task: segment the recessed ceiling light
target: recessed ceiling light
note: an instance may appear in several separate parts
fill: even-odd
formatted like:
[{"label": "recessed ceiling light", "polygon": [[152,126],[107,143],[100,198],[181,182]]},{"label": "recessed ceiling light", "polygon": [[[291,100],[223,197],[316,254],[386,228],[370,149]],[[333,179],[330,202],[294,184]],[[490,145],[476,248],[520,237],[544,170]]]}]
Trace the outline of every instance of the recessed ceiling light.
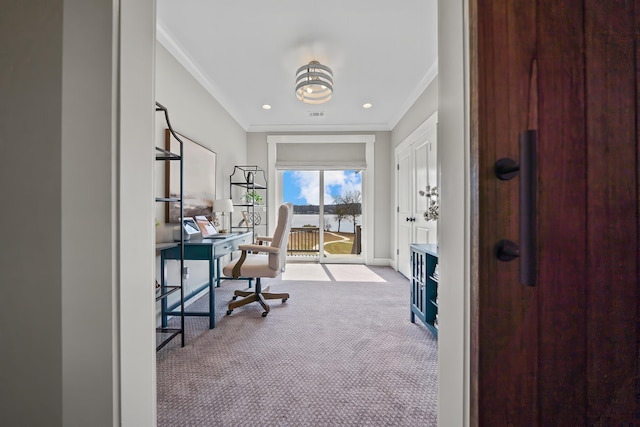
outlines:
[{"label": "recessed ceiling light", "polygon": [[261,107],[265,110],[270,110],[272,108],[271,105],[267,104],[265,104]]},{"label": "recessed ceiling light", "polygon": [[372,104],[370,103],[364,103],[362,107],[366,109],[368,109],[372,107]]}]

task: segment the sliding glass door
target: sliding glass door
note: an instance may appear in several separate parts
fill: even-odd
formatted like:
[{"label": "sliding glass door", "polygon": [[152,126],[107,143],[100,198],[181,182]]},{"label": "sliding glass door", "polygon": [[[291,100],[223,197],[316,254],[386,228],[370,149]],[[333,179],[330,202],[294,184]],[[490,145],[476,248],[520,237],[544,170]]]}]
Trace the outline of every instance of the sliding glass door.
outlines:
[{"label": "sliding glass door", "polygon": [[324,221],[323,226],[324,248],[323,257],[327,262],[346,261],[355,262],[361,260],[362,214],[362,171],[348,170],[324,171]]},{"label": "sliding glass door", "polygon": [[317,260],[321,262],[362,262],[362,171],[356,170],[281,170],[282,202],[291,202],[294,206],[294,214],[291,233],[289,239],[289,255],[301,259]]}]

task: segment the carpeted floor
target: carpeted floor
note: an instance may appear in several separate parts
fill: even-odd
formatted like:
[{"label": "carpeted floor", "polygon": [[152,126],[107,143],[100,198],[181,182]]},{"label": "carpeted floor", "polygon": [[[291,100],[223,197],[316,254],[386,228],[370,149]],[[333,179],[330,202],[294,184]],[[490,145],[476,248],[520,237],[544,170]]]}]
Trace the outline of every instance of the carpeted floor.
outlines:
[{"label": "carpeted floor", "polygon": [[[291,263],[282,278],[263,281],[263,286],[271,285],[272,292],[289,292],[292,297],[284,304],[277,300],[269,301],[272,309],[267,317],[261,317],[262,309],[255,303],[237,309],[229,316],[224,315],[233,290],[246,288],[246,281],[225,281],[216,291],[216,328],[209,331],[207,318],[186,317],[186,346],[180,349],[179,337],[157,353],[158,426],[435,426],[437,417],[437,342],[422,324],[409,322],[409,282],[389,267],[339,266],[315,266],[325,272],[326,280],[315,274],[308,274],[313,280],[300,280],[305,268]],[[209,300],[207,295],[192,305],[192,309],[206,308]]]}]

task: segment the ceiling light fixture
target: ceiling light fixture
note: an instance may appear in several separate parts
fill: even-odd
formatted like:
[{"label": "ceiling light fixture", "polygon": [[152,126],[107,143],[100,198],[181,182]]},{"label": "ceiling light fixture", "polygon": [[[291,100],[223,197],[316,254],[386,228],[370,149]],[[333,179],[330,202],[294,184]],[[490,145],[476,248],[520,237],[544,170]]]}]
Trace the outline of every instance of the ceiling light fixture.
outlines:
[{"label": "ceiling light fixture", "polygon": [[270,110],[272,108],[271,105],[267,104],[265,104],[261,107],[265,110]]},{"label": "ceiling light fixture", "polygon": [[366,103],[362,106],[364,109],[368,109],[372,107],[372,104],[370,103]]},{"label": "ceiling light fixture", "polygon": [[299,100],[308,104],[321,104],[331,100],[333,89],[333,74],[330,68],[321,64],[317,61],[311,61],[310,63],[299,68],[296,73],[296,95]]}]

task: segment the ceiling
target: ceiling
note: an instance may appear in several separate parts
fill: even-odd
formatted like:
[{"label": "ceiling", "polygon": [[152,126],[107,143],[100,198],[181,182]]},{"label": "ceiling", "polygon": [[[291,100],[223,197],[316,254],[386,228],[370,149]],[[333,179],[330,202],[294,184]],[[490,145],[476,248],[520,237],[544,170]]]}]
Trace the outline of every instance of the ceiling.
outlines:
[{"label": "ceiling", "polygon": [[[290,0],[157,0],[157,38],[200,82],[246,131],[264,132],[277,131],[387,131],[393,128],[437,74],[437,0],[325,0],[315,3]],[[304,104],[295,97],[295,71],[312,60],[316,60],[332,68],[334,76],[334,97],[326,104],[314,105]],[[264,103],[273,106],[270,110],[263,110]],[[362,107],[364,103],[371,103],[369,110]]]}]

